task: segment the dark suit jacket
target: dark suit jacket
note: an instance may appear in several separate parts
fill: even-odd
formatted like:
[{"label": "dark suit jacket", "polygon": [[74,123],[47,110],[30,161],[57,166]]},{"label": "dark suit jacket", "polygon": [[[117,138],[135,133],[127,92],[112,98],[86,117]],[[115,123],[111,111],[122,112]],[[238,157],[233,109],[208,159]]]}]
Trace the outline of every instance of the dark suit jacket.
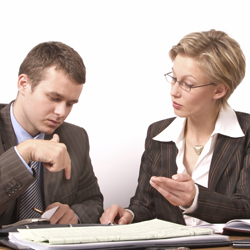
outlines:
[{"label": "dark suit jacket", "polygon": [[[199,185],[198,207],[197,210],[189,215],[211,223],[224,223],[231,219],[250,218],[250,114],[236,112],[237,117],[245,137],[239,138],[232,138],[221,135],[218,136],[213,155],[209,173],[208,188]],[[156,218],[181,224],[185,224],[181,210],[178,206],[174,206],[167,201],[164,197],[149,184],[150,176],[162,176],[170,178],[177,173],[176,157],[178,150],[173,142],[161,142],[151,139],[165,129],[175,119],[172,118],[157,122],[151,125],[148,130],[145,146],[145,151],[142,157],[137,189],[134,197],[131,198],[129,209],[133,211],[135,215],[134,222]]]},{"label": "dark suit jacket", "polygon": [[[60,138],[60,142],[64,143],[67,147],[71,160],[71,177],[68,181],[64,175],[64,171],[54,173],[50,172],[43,166],[43,178],[45,207],[55,202],[60,202],[64,204],[68,204],[71,208],[79,217],[82,223],[97,223],[103,211],[103,197],[98,186],[97,179],[94,174],[89,155],[89,145],[87,133],[83,128],[64,122],[54,133],[58,134]],[[18,220],[18,214],[20,202],[20,196],[25,189],[37,178],[31,175],[16,153],[14,147],[17,143],[15,135],[10,118],[10,103],[7,106],[3,105],[0,106],[0,160],[0,225],[12,223]],[[50,140],[53,135],[46,135],[44,139]]]}]

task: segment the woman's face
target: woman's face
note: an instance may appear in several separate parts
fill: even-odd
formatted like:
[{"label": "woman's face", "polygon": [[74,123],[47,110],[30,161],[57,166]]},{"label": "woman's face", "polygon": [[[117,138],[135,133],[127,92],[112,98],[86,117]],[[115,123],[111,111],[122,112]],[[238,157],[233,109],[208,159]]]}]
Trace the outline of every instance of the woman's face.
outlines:
[{"label": "woman's face", "polygon": [[[171,91],[170,93],[172,101],[175,114],[180,117],[188,117],[205,116],[209,114],[209,112],[213,112],[217,109],[217,105],[215,96],[217,85],[210,85],[202,87],[196,88],[192,88],[190,92],[188,92],[182,89],[177,82],[171,85]],[[192,58],[185,56],[181,55],[177,55],[175,59],[174,64],[172,69],[173,75],[178,81],[182,81],[192,86],[197,86],[204,85],[212,83],[201,70],[197,65],[196,61]]]}]

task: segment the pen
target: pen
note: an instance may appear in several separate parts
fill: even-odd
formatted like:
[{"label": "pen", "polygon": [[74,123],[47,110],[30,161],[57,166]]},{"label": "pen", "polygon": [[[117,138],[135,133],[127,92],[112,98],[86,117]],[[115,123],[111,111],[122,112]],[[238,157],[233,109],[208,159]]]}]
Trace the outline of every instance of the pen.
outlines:
[{"label": "pen", "polygon": [[31,208],[36,212],[40,214],[41,214],[45,213],[41,210],[35,207]]}]

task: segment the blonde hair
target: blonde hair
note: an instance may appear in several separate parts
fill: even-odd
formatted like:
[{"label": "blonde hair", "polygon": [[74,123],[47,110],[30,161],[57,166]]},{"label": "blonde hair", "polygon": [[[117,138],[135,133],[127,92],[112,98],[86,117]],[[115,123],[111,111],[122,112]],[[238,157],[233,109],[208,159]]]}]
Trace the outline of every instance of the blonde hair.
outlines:
[{"label": "blonde hair", "polygon": [[225,84],[228,88],[226,95],[219,100],[220,104],[225,108],[228,104],[228,99],[243,79],[245,75],[245,69],[246,65],[245,61],[245,57],[238,43],[224,32],[211,29],[210,31],[204,32],[197,32],[191,33],[183,37],[177,45],[173,46],[169,53],[171,60],[174,61],[177,55],[180,54],[196,59],[197,64],[200,68],[214,84]]}]

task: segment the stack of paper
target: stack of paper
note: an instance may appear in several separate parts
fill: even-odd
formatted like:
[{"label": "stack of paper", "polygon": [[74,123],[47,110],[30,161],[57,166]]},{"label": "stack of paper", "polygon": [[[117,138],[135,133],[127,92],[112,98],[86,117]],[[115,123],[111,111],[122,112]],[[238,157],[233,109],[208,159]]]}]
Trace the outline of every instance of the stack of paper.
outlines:
[{"label": "stack of paper", "polygon": [[[124,246],[131,245],[137,246],[143,244],[155,244],[155,242],[166,245],[169,242],[181,242],[181,239],[194,241],[203,238],[203,241],[207,239],[212,239],[213,234],[213,230],[206,228],[195,228],[160,220],[154,218],[154,220],[137,223],[126,225],[105,226],[71,227],[64,227],[40,229],[19,229],[19,233],[10,233],[10,240],[14,242],[38,249],[96,249],[109,246]],[[226,241],[229,239],[222,238]]]}]

